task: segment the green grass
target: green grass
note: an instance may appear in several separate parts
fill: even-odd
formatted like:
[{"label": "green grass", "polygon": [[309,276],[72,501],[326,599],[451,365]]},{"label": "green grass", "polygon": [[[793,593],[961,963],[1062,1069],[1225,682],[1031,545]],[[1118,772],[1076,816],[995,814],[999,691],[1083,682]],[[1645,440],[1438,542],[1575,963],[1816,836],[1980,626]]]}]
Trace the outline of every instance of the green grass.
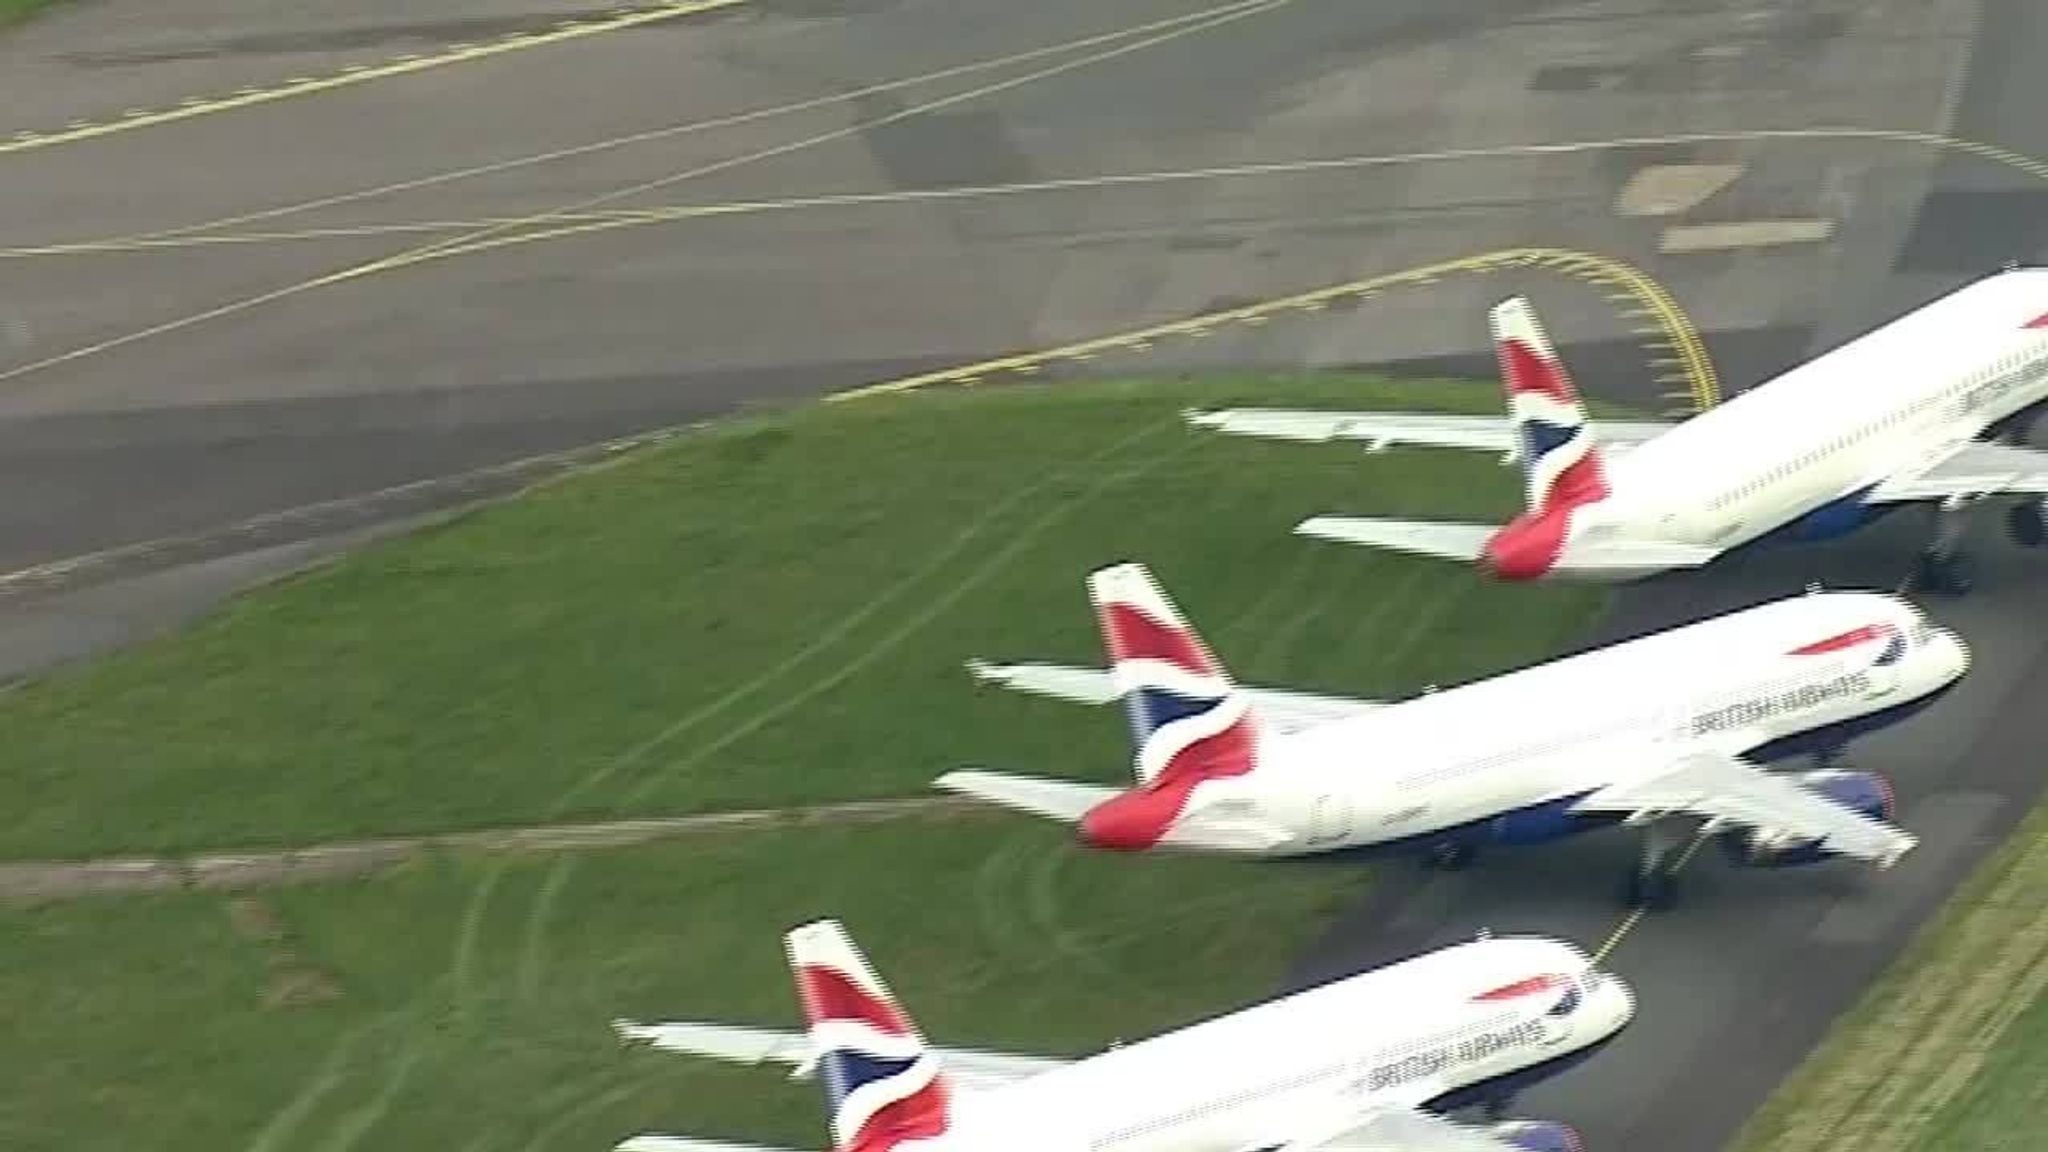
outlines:
[{"label": "green grass", "polygon": [[[1354,871],[1215,860],[1111,857],[1070,848],[1058,829],[1021,820],[732,834],[553,860],[440,859],[378,882],[277,890],[260,898],[284,939],[270,944],[238,928],[223,897],[100,899],[0,912],[0,1077],[0,1146],[15,1152],[415,1149],[602,1150],[633,1131],[656,1129],[824,1148],[824,1116],[816,1085],[617,1043],[608,1020],[699,1018],[791,1028],[797,1024],[779,933],[817,914],[842,917],[934,1041],[1072,1054],[1164,1029],[1271,994],[1289,959],[1359,876]],[[281,971],[322,980],[334,998],[284,1007],[265,1004],[273,957],[290,951]]]},{"label": "green grass", "polygon": [[1404,693],[1500,670],[1553,648],[1581,629],[1602,599],[1588,587],[1501,587],[1457,566],[1296,539],[1288,530],[1302,516],[1329,511],[1499,519],[1517,504],[1514,476],[1483,455],[1268,443],[1188,430],[1180,408],[1231,400],[1498,411],[1492,385],[1279,377],[938,391],[741,420],[238,599],[186,633],[22,687],[0,701],[0,859],[294,844],[341,837],[927,793],[931,778],[966,761],[1103,780],[1124,778],[1130,755],[1118,714],[976,689],[959,667],[967,656],[1100,660],[1081,580],[1088,568],[1126,558],[1148,561],[1236,674],[1246,680],[1362,694]]},{"label": "green grass", "polygon": [[56,0],[0,0],[0,29],[25,21],[39,10],[52,4]]},{"label": "green grass", "polygon": [[1945,907],[1798,1070],[1753,1117],[1732,1146],[1742,1152],[1973,1152],[2036,1147],[2048,1103],[2048,920],[2041,915],[2040,893],[2048,883],[2048,804],[2033,812],[2008,842],[1950,897]]},{"label": "green grass", "polygon": [[[308,842],[341,836],[926,792],[931,776],[968,760],[1116,780],[1130,759],[1119,714],[976,690],[959,669],[965,656],[1100,658],[1081,582],[1089,567],[1129,557],[1150,562],[1243,679],[1377,695],[1456,681],[1538,658],[1580,630],[1602,599],[1593,588],[1499,588],[1455,567],[1297,540],[1286,531],[1299,517],[1330,509],[1497,518],[1516,503],[1512,476],[1471,455],[1260,443],[1186,431],[1179,408],[1232,400],[1496,410],[1492,387],[1321,378],[1119,383],[936,393],[742,420],[240,598],[185,633],[27,685],[0,699],[0,857]],[[1365,874],[1346,868],[1086,853],[1042,821],[995,816],[711,835],[584,855],[493,859],[430,854],[392,876],[272,891],[249,903],[200,893],[0,909],[0,1146],[12,1150],[593,1149],[646,1127],[817,1148],[824,1124],[815,1086],[617,1045],[606,1025],[615,1016],[793,1023],[779,933],[817,914],[842,917],[939,1041],[1074,1054],[1218,1013],[1270,993],[1286,964]]]}]

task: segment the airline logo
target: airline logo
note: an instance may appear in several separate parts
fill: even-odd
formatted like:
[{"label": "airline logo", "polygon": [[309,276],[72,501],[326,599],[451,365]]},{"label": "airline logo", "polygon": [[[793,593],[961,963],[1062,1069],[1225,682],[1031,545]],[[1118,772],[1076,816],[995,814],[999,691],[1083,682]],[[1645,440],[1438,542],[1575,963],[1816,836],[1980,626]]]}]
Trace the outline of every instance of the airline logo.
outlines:
[{"label": "airline logo", "polygon": [[1117,689],[1125,698],[1136,751],[1134,770],[1141,787],[1100,804],[1082,817],[1081,835],[1097,846],[1127,850],[1150,848],[1164,838],[1185,810],[1190,792],[1205,781],[1250,773],[1256,760],[1256,735],[1246,696],[1235,691],[1226,672],[1142,565],[1122,564],[1092,572],[1088,584]]},{"label": "airline logo", "polygon": [[1516,298],[1497,305],[1490,316],[1510,415],[1522,451],[1527,507],[1533,512],[1603,500],[1609,493],[1605,477],[1577,392],[1534,312],[1523,299]]},{"label": "airline logo", "polygon": [[916,1029],[837,923],[823,920],[791,931],[785,944],[831,1111],[831,1128],[837,1152],[889,1152],[905,1142],[941,1135],[949,1125],[949,1096],[937,1064]]},{"label": "airline logo", "polygon": [[1790,653],[1796,656],[1822,655],[1852,650],[1867,645],[1882,644],[1874,663],[1878,666],[1888,666],[1898,663],[1905,654],[1906,642],[1904,634],[1897,626],[1889,622],[1878,622],[1839,633],[1794,649]]}]

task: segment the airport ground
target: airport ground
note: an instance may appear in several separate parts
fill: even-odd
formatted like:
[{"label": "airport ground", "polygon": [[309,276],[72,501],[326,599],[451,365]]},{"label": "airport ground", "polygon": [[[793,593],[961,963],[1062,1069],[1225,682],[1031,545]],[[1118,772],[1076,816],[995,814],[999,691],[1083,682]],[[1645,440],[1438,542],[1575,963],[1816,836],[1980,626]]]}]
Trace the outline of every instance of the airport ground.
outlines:
[{"label": "airport ground", "polygon": [[[2000,263],[2042,255],[2040,87],[2027,67],[2046,32],[2017,1],[1768,5],[1474,2],[1370,9],[1304,0],[1195,13],[1195,5],[757,3],[592,33],[481,0],[337,23],[293,5],[252,14],[225,0],[181,0],[141,11],[113,2],[62,7],[0,42],[0,128],[43,133],[0,144],[7,185],[0,211],[0,554],[9,568],[56,562],[58,577],[14,582],[0,650],[13,671],[102,647],[184,615],[231,583],[316,552],[349,511],[300,517],[278,532],[217,531],[253,516],[430,479],[519,455],[1461,257],[1525,247],[1595,252],[1648,270],[1692,316],[1729,391]],[[1899,779],[1922,849],[1882,881],[1697,871],[1684,912],[1631,931],[1615,960],[1655,1004],[1610,1061],[1530,1096],[1529,1109],[1578,1122],[1597,1146],[1717,1149],[2037,795],[2027,710],[2041,683],[2037,566],[1989,541],[1984,591],[1945,612],[1979,651],[1970,684],[1939,710],[1858,754]],[[1483,365],[1483,306],[1515,287],[1535,292],[1587,388],[1654,405],[1688,385],[1654,327],[1611,307],[1608,283],[1477,264],[1343,308],[1278,316],[1098,358],[1091,368],[1288,364]],[[1491,926],[1605,937],[1625,844],[1609,841],[1367,895],[1295,974],[1308,979]],[[1609,636],[1826,580],[1870,584],[1902,573],[1914,529],[1902,524],[1816,558],[1778,557],[1638,590],[1613,613]],[[635,134],[632,143],[456,180],[435,175]],[[107,565],[65,565],[65,557],[169,537],[198,540],[194,549],[140,548]],[[457,237],[499,246],[434,257],[421,246]],[[475,60],[452,46],[533,41]],[[988,67],[882,87],[980,60]]]}]

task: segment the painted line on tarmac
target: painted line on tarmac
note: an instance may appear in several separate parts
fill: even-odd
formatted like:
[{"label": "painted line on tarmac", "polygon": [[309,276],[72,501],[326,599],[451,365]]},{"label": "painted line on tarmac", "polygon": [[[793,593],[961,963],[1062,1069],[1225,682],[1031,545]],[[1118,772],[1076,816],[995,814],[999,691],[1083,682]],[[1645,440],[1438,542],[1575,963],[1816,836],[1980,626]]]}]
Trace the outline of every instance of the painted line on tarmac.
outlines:
[{"label": "painted line on tarmac", "polygon": [[[58,591],[86,583],[317,536],[396,517],[421,504],[439,507],[491,498],[486,492],[513,481],[531,482],[673,438],[706,426],[697,421],[342,498],[271,512],[203,532],[149,540],[61,559],[0,574],[0,597]],[[1688,317],[1648,277],[1614,260],[1560,249],[1514,249],[1443,262],[1174,322],[1100,337],[1095,340],[877,383],[825,396],[827,402],[973,382],[995,371],[1028,369],[1052,358],[1084,362],[1100,347],[1140,348],[1167,334],[1202,336],[1224,323],[1261,323],[1267,311],[1316,309],[1347,293],[1364,298],[1398,285],[1434,283],[1449,274],[1541,266],[1569,273],[1595,270],[1607,286],[1648,293],[1668,308],[1667,328],[1650,330],[1658,340],[1652,347],[1699,374],[1689,395],[1703,408],[1718,402],[1716,377]],[[1697,360],[1677,358],[1680,345],[1697,349]]]},{"label": "painted line on tarmac", "polygon": [[1033,373],[1056,361],[1085,361],[1105,352],[1145,349],[1163,337],[1198,335],[1225,324],[1263,324],[1278,314],[1320,310],[1344,298],[1364,299],[1396,287],[1429,286],[1445,276],[1529,268],[1553,271],[1582,279],[1606,290],[1610,299],[1657,321],[1649,351],[1682,363],[1696,412],[1720,403],[1719,378],[1697,330],[1666,290],[1652,278],[1620,260],[1572,250],[1551,248],[1513,248],[1444,261],[1072,343],[1049,349],[1021,353],[828,394],[826,402],[839,402],[912,391],[936,385],[971,384],[998,373]]},{"label": "painted line on tarmac", "polygon": [[312,291],[438,260],[532,241],[586,233],[618,226],[614,223],[572,225],[532,232],[492,236],[520,226],[541,226],[560,214],[575,213],[678,183],[819,146],[953,106],[1125,56],[1287,6],[1295,0],[1242,0],[1205,11],[1212,14],[1190,23],[1018,75],[941,97],[910,104],[896,111],[788,142],[705,164],[561,206],[480,233],[425,245],[335,271],[0,371],[0,384],[46,369],[108,352],[134,343],[228,317]]},{"label": "painted line on tarmac", "polygon": [[[1252,163],[951,188],[827,194],[663,207],[618,213],[613,221],[624,226],[684,221],[706,217],[801,209],[929,202],[1210,180],[1247,178],[1516,157],[1536,157],[1701,143],[1865,141],[1915,144],[1963,153],[2048,181],[2048,162],[1994,145],[1920,131],[1823,127],[1802,129],[1756,129],[1504,145]],[[633,142],[780,114],[851,97],[834,96],[614,139],[543,154],[179,228],[114,237],[0,248],[0,256],[28,257],[180,246],[151,242],[189,236],[197,242],[219,235],[218,229],[389,193],[571,156]],[[501,221],[429,221],[355,226],[233,237],[233,242],[298,240],[499,225]],[[981,69],[1080,46],[1085,42],[1073,42],[964,66],[946,72]],[[940,76],[936,73],[875,86],[874,91],[926,82]],[[1137,29],[1090,38],[1089,42],[1120,38]],[[1158,23],[1187,23],[1192,17]]]},{"label": "painted line on tarmac", "polygon": [[324,77],[297,77],[271,88],[245,88],[228,95],[189,98],[172,107],[157,109],[131,109],[111,121],[75,121],[64,129],[48,131],[21,131],[0,142],[0,155],[28,152],[330,91],[391,78],[739,6],[748,0],[687,0],[627,10],[595,21],[565,23],[545,32],[517,33],[489,43],[460,45],[434,55],[398,57],[380,65],[351,67]]},{"label": "painted line on tarmac", "polygon": [[576,159],[619,148],[737,126],[821,108],[855,102],[917,86],[1031,62],[1044,57],[1079,51],[1199,21],[1258,0],[1236,0],[1222,5],[916,74],[799,100],[655,128],[533,154],[425,175],[197,223],[84,242],[97,248],[160,239],[210,232],[232,227],[565,160]]}]

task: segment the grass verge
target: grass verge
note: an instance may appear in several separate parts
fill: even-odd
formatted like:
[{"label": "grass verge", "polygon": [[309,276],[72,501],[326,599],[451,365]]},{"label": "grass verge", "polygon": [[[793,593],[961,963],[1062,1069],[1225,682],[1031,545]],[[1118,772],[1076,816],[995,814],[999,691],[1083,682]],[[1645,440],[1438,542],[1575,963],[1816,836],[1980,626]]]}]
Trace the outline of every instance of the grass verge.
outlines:
[{"label": "grass verge", "polygon": [[1028,820],[731,834],[592,854],[508,861],[444,855],[371,883],[297,887],[234,899],[196,894],[0,910],[7,960],[0,971],[0,1145],[15,1152],[344,1150],[357,1147],[593,1151],[646,1128],[823,1148],[824,1114],[816,1086],[616,1043],[608,1020],[706,1018],[790,1028],[797,1020],[778,938],[789,924],[824,914],[842,917],[934,1040],[1073,1054],[1267,996],[1291,957],[1358,873],[1213,860],[1113,858],[1070,848],[1060,831]]},{"label": "grass verge", "polygon": [[2043,1117],[2048,1115],[2048,918],[2041,914],[2040,892],[2048,888],[2048,804],[2034,811],[2002,849],[1979,869],[1823,1043],[1752,1119],[1733,1144],[1739,1152],[1945,1152],[2040,1147]]},{"label": "grass verge", "polygon": [[937,774],[968,761],[1107,780],[1124,777],[1129,753],[1118,715],[978,690],[959,668],[966,656],[1100,659],[1081,581],[1089,567],[1125,558],[1149,561],[1231,668],[1244,679],[1371,695],[1459,681],[1528,660],[1577,633],[1601,602],[1597,590],[1564,586],[1503,588],[1456,566],[1295,539],[1288,530],[1301,516],[1333,510],[1498,519],[1514,508],[1517,485],[1485,456],[1447,452],[1362,453],[1356,445],[1273,444],[1192,431],[1177,416],[1184,406],[1246,401],[1497,412],[1494,386],[1320,376],[1117,382],[930,392],[737,420],[242,597],[185,633],[29,684],[0,699],[0,859],[293,845],[340,838],[922,794]]},{"label": "grass verge", "polygon": [[39,10],[52,5],[56,0],[0,0],[0,29],[23,22]]}]

